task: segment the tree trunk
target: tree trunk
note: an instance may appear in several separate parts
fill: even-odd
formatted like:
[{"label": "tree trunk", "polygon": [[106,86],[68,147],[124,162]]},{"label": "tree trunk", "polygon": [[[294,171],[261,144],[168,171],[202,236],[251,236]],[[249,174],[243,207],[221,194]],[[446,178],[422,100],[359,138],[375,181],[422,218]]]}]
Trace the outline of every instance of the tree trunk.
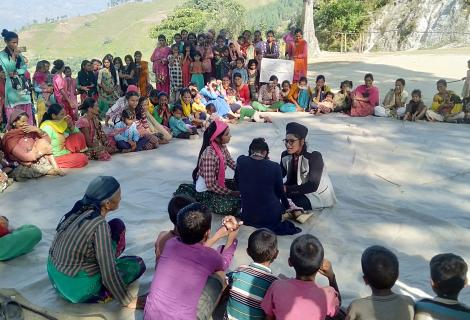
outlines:
[{"label": "tree trunk", "polygon": [[319,54],[320,52],[318,41],[315,34],[314,17],[314,0],[304,0],[304,4],[302,20],[302,25],[304,38],[308,44],[308,54],[309,58]]}]

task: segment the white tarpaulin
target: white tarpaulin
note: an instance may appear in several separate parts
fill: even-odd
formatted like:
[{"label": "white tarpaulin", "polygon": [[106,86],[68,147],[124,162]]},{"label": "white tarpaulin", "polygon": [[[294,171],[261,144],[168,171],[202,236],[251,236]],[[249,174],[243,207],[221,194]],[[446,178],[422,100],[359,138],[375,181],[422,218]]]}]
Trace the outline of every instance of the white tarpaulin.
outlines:
[{"label": "white tarpaulin", "polygon": [[[394,290],[419,298],[433,295],[429,279],[429,260],[437,253],[454,252],[470,263],[470,166],[470,131],[468,125],[433,123],[413,123],[372,117],[352,118],[342,115],[330,115],[318,117],[297,113],[288,115],[273,114],[273,124],[244,123],[240,125],[231,126],[232,138],[229,149],[234,158],[247,153],[249,144],[254,137],[265,137],[270,147],[270,156],[273,161],[280,161],[286,122],[297,121],[309,127],[308,144],[310,150],[318,150],[322,153],[338,198],[338,204],[300,226],[304,233],[311,233],[321,240],[325,248],[325,257],[332,261],[345,307],[355,298],[370,295],[370,290],[362,280],[360,258],[364,248],[375,244],[387,246],[397,254],[400,262],[400,278]],[[109,162],[91,161],[87,168],[69,171],[63,178],[49,177],[14,184],[0,195],[0,215],[6,215],[14,226],[30,223],[37,225],[43,232],[43,239],[33,252],[8,262],[0,262],[0,287],[14,287],[33,303],[51,310],[69,314],[103,314],[109,319],[141,319],[143,313],[120,308],[115,301],[104,305],[75,305],[67,303],[56,294],[49,281],[46,270],[47,255],[57,224],[61,218],[83,194],[88,183],[97,175],[113,175],[120,181],[122,188],[122,200],[119,210],[109,216],[122,218],[127,226],[127,248],[124,254],[143,256],[148,269],[138,283],[142,292],[147,290],[154,272],[154,242],[159,231],[172,229],[166,210],[169,199],[180,183],[190,181],[202,140],[177,140],[154,151],[117,155]],[[287,259],[293,236],[281,236],[279,240],[279,256],[272,265],[273,273],[294,276],[294,270],[288,267]],[[246,253],[247,240],[253,228],[244,226],[239,234],[239,246],[230,268],[251,262]],[[464,289],[460,297],[461,301],[470,302],[470,289]],[[220,225],[220,217],[214,217],[213,227]],[[327,284],[322,276],[317,276],[320,283]]]},{"label": "white tarpaulin", "polygon": [[294,66],[294,62],[291,60],[274,59],[264,58],[261,60],[260,77],[260,82],[265,82],[265,83],[269,82],[269,78],[273,75],[277,75],[280,85],[284,80],[288,80],[291,84],[293,80]]}]

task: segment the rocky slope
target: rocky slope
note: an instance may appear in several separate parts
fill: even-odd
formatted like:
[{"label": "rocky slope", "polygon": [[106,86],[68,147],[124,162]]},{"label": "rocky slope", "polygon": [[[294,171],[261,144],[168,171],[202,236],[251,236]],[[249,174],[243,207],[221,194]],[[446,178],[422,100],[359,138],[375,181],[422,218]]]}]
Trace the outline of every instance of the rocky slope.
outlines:
[{"label": "rocky slope", "polygon": [[461,46],[470,45],[470,1],[466,0],[394,0],[382,8],[376,15],[368,29],[366,36],[365,51],[376,50],[382,50],[389,51],[437,47],[450,46]]}]

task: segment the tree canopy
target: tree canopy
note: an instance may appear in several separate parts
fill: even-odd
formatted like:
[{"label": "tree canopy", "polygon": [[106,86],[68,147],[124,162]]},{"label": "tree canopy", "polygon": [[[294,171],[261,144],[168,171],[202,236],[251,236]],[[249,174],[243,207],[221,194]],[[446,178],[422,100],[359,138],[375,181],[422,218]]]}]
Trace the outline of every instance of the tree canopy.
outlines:
[{"label": "tree canopy", "polygon": [[245,8],[237,2],[233,0],[189,0],[182,5],[178,7],[166,18],[158,25],[151,29],[150,34],[150,38],[157,38],[159,34],[163,34],[168,38],[172,38],[174,34],[179,32],[183,29],[197,33],[204,32],[212,28],[219,30],[224,28],[236,34],[241,31],[244,25]]}]

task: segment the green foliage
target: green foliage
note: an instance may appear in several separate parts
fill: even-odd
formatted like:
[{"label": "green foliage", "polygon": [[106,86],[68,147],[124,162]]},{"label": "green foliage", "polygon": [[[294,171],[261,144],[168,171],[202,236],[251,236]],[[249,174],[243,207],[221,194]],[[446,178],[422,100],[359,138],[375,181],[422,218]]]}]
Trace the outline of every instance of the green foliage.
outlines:
[{"label": "green foliage", "polygon": [[320,8],[315,14],[316,34],[320,44],[321,49],[326,50],[340,50],[341,33],[351,33],[348,37],[350,39],[354,39],[358,37],[358,33],[363,30],[368,20],[367,7],[366,9],[365,1],[355,0],[332,0],[328,1],[325,1],[320,4]]},{"label": "green foliage", "polygon": [[278,32],[284,31],[289,23],[296,25],[300,25],[300,19],[302,14],[303,2],[302,0],[279,0],[279,1],[255,8],[249,11],[246,16],[247,24],[247,29],[252,30],[258,30],[266,31],[271,29]]},{"label": "green foliage", "polygon": [[245,11],[244,6],[233,0],[188,0],[182,5],[178,7],[165,19],[159,24],[151,29],[150,34],[150,38],[157,38],[159,34],[163,34],[171,39],[175,33],[179,32],[183,29],[193,32],[199,33],[207,30],[213,28],[217,30],[224,28],[234,32],[239,32],[245,25],[244,21]]}]

